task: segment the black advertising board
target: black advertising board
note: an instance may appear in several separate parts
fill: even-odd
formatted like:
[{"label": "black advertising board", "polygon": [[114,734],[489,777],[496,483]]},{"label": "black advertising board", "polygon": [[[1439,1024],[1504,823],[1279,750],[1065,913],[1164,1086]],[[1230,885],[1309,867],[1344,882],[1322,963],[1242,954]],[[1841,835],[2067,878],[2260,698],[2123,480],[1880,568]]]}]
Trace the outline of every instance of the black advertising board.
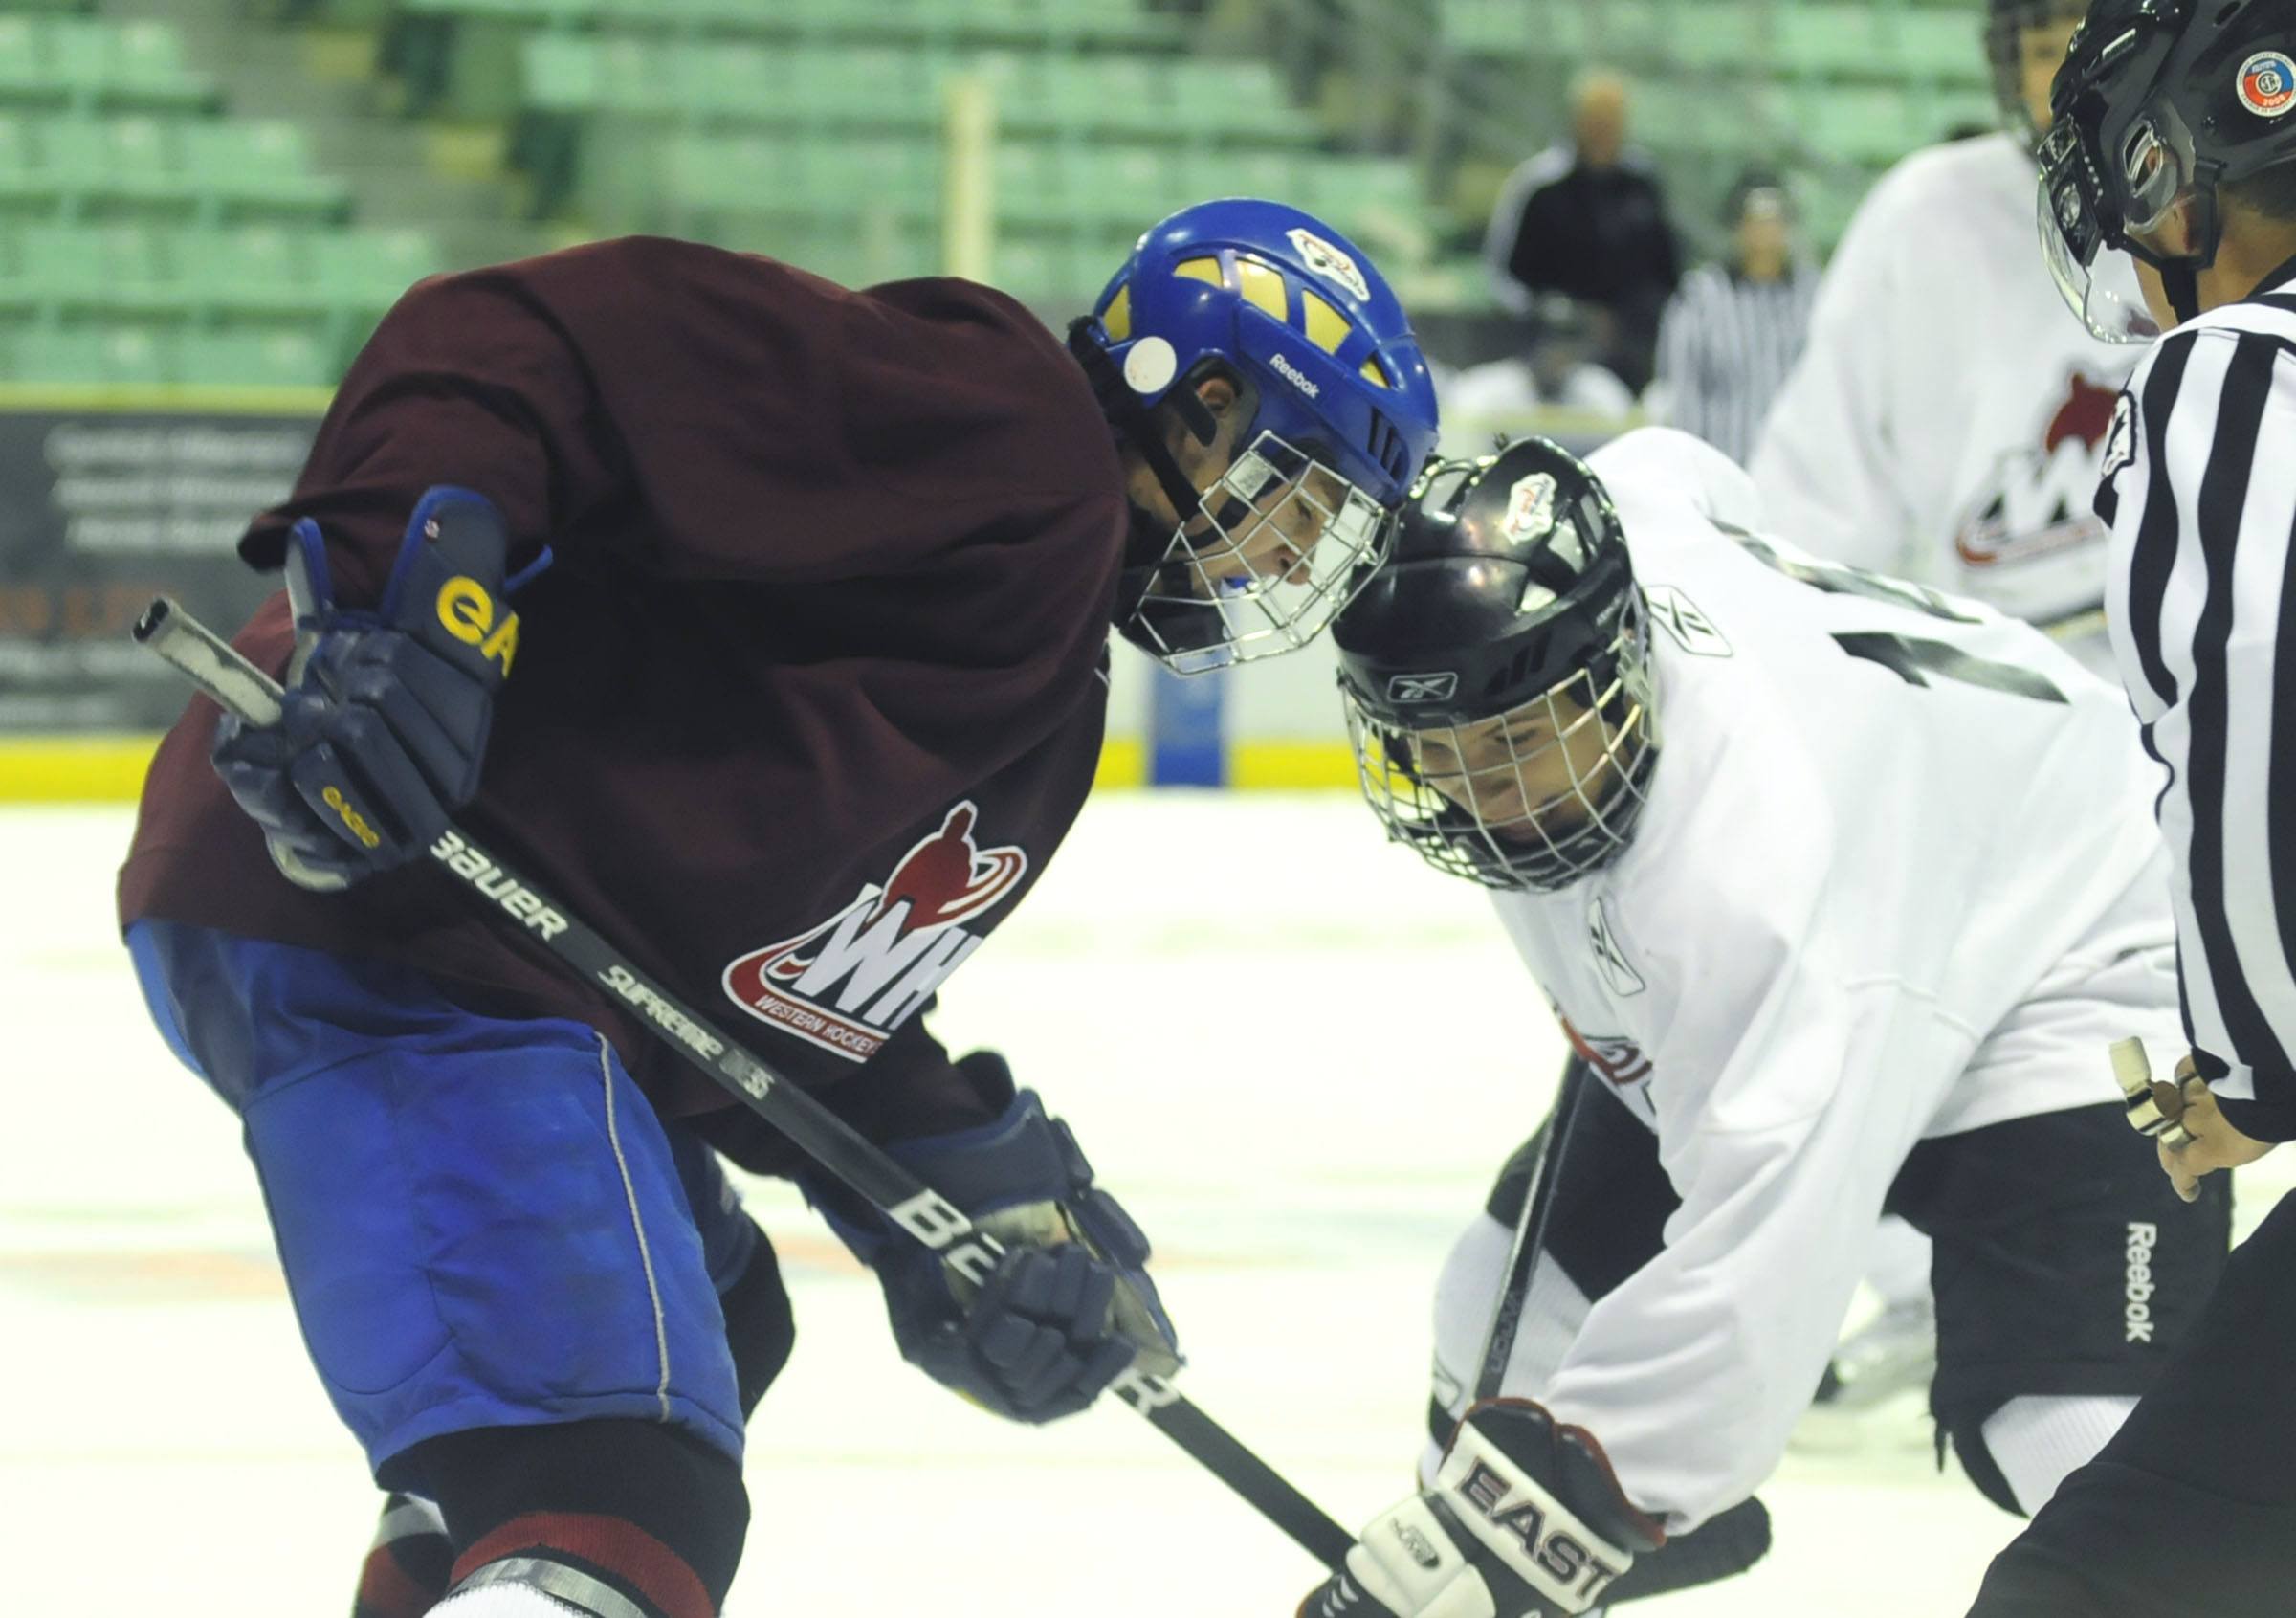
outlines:
[{"label": "black advertising board", "polygon": [[0,409],[0,734],[154,731],[171,724],[187,700],[181,677],[129,642],[128,631],[144,603],[157,592],[174,594],[196,615],[228,631],[236,628],[278,583],[243,565],[233,546],[254,514],[287,498],[308,452],[320,411],[255,414],[220,411]]}]

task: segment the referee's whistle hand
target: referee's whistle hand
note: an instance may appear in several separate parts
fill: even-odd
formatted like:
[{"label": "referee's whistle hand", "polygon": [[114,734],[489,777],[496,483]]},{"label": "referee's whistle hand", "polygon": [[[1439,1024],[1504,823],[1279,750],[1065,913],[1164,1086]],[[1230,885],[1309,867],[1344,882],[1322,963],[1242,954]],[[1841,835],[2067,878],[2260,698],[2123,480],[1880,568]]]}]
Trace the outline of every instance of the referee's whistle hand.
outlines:
[{"label": "referee's whistle hand", "polygon": [[2179,1197],[2188,1204],[2198,1200],[2200,1180],[2210,1173],[2252,1164],[2272,1149],[2272,1143],[2256,1141],[2238,1131],[2224,1117],[2206,1082],[2191,1073],[2189,1060],[2178,1069],[2183,1087],[2184,1107],[2175,1120],[2191,1139],[2187,1143],[2173,1148],[2165,1138],[2155,1143],[2160,1163]]}]

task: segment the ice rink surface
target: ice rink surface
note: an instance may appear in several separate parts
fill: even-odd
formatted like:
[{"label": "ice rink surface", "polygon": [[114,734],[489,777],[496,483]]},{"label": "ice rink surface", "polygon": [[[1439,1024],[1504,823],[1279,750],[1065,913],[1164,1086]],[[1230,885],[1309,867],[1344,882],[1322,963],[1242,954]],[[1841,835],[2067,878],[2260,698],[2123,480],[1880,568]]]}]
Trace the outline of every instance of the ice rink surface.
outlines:
[{"label": "ice rink surface", "polygon": [[[1064,1117],[1159,1247],[1158,1276],[1190,1358],[1189,1395],[1352,1528],[1409,1489],[1426,1403],[1427,1302],[1437,1266],[1501,1161],[1543,1116],[1561,1043],[1477,892],[1386,846],[1353,797],[1159,793],[1095,800],[1035,893],[951,982],[935,1027],[956,1050],[994,1043]],[[24,1612],[298,1618],[344,1613],[377,1498],[306,1365],[232,1120],[149,1029],[112,924],[111,877],[129,828],[126,810],[0,810],[0,979],[14,1053],[0,1147],[0,1341],[14,1395],[0,1435],[0,1516],[15,1556],[8,1607]],[[766,1185],[752,1199],[784,1256],[801,1333],[793,1362],[758,1414],[746,1465],[755,1518],[730,1618],[1290,1615],[1317,1568],[1153,1430],[1114,1402],[1049,1430],[1017,1430],[965,1406],[898,1362],[874,1287],[785,1189]],[[1654,1618],[1958,1618],[2013,1522],[1932,1464],[1917,1405],[1849,1454],[1792,1454],[1763,1493],[1778,1527],[1770,1560],[1745,1579],[1622,1609]],[[2270,1160],[2245,1185],[2243,1228],[2286,1183]]]}]

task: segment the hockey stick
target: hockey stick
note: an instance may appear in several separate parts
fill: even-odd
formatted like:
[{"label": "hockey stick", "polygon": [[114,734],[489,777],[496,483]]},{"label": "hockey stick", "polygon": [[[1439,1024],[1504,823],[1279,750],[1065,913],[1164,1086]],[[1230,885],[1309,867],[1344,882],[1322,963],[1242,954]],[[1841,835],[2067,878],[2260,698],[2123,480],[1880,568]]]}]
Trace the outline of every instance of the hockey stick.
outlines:
[{"label": "hockey stick", "polygon": [[[1502,1285],[1487,1333],[1474,1393],[1475,1404],[1498,1398],[1546,1240],[1565,1155],[1585,1091],[1591,1084],[1591,1063],[1575,1053],[1566,1066],[1559,1096],[1534,1158]],[[1766,1554],[1773,1540],[1770,1518],[1760,1499],[1750,1497],[1642,1558],[1604,1593],[1608,1607],[1697,1586],[1746,1571]]]},{"label": "hockey stick", "polygon": [[[1000,1243],[807,1094],[784,1080],[752,1053],[649,978],[591,929],[463,831],[451,825],[428,852],[480,907],[511,921],[638,1015],[655,1036],[774,1127],[821,1166],[938,1256],[949,1274],[975,1287],[987,1278],[1004,1251]],[[1327,1567],[1338,1570],[1356,1539],[1160,1376],[1134,1367],[1112,1384],[1117,1395]],[[168,597],[154,599],[133,630],[134,638],[182,672],[210,698],[250,725],[272,725],[281,718],[281,686]]]},{"label": "hockey stick", "polygon": [[1575,1119],[1588,1063],[1575,1054],[1567,1064],[1558,1099],[1533,1164],[1522,1214],[1518,1220],[1500,1290],[1485,1338],[1473,1396],[1474,1404],[1498,1398],[1543,1248],[1561,1164]]}]

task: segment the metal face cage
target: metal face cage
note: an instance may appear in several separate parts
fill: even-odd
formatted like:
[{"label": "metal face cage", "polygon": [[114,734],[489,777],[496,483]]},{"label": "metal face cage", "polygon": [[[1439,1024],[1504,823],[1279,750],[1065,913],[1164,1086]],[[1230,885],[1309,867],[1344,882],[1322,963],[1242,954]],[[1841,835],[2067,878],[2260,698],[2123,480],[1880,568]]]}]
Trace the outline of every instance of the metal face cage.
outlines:
[{"label": "metal face cage", "polygon": [[1203,497],[1197,514],[1175,531],[1136,610],[1136,638],[1174,671],[1194,674],[1287,653],[1312,642],[1348,602],[1356,585],[1385,558],[1392,540],[1390,513],[1319,456],[1313,446],[1295,446],[1270,432],[1261,432]]},{"label": "metal face cage", "polygon": [[1495,888],[1554,892],[1612,862],[1627,847],[1653,775],[1658,741],[1648,657],[1648,615],[1638,591],[1621,616],[1619,631],[1598,658],[1553,688],[1488,718],[1406,732],[1379,719],[1348,690],[1345,702],[1361,789],[1392,839],[1408,844],[1436,869]]}]

